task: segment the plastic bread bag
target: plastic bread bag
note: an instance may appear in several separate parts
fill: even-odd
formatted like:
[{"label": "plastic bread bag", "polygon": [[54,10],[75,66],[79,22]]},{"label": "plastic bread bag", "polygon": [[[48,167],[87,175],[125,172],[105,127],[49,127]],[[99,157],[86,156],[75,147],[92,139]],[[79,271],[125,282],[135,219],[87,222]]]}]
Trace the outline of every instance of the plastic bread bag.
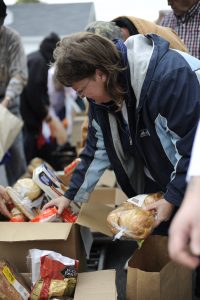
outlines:
[{"label": "plastic bread bag", "polygon": [[42,191],[38,185],[30,178],[21,178],[23,179],[18,179],[16,183],[15,183],[13,187],[20,195],[23,198],[27,197],[29,199],[33,201],[39,197],[42,193]]},{"label": "plastic bread bag", "polygon": [[[37,269],[37,279],[33,286],[30,299],[33,300],[38,300],[40,299],[47,300],[53,297],[73,296],[74,294],[76,283],[78,267],[78,261],[65,257],[58,253],[52,251],[46,252],[48,251],[42,251],[38,252],[38,249],[31,249],[30,252],[31,262],[33,271],[33,267]],[[36,259],[35,261],[34,256]]]},{"label": "plastic bread bag", "polygon": [[0,260],[0,299],[5,300],[28,300],[30,295],[30,290],[21,274],[17,271],[14,265],[12,265],[5,260]]},{"label": "plastic bread bag", "polygon": [[34,249],[30,249],[28,253],[27,260],[27,264],[29,272],[32,273],[32,284],[34,285],[36,282],[40,277],[40,267],[41,263],[40,261],[41,257],[46,256],[48,255],[49,257],[62,263],[67,266],[71,266],[75,267],[76,270],[78,270],[79,261],[74,259],[69,258],[62,255],[61,254],[54,251],[46,250]]},{"label": "plastic bread bag", "polygon": [[139,195],[130,199],[123,203],[116,209],[110,212],[107,218],[109,228],[110,228],[111,232],[115,235],[115,239],[123,237],[133,239],[137,241],[142,241],[149,236],[152,232],[154,228],[155,220],[156,216],[155,211],[148,211],[144,210],[145,206],[159,200],[163,197],[162,193],[153,193],[155,194],[143,195]]}]

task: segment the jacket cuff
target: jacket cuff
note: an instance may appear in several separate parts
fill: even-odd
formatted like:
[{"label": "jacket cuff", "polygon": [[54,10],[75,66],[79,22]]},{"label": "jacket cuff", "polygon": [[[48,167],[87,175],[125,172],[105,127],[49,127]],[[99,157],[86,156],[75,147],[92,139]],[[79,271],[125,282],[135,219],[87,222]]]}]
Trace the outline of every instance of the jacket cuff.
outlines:
[{"label": "jacket cuff", "polygon": [[171,191],[167,191],[164,195],[164,199],[168,201],[170,203],[177,207],[179,207],[181,205],[183,198],[183,196],[179,195],[176,194],[178,193],[174,193]]}]

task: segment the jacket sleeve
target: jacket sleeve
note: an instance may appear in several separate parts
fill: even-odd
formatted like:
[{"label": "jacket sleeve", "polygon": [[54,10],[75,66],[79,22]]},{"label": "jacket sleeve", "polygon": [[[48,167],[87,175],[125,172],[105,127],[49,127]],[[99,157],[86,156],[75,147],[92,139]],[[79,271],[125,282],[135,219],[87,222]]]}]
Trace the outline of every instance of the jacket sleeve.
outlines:
[{"label": "jacket sleeve", "polygon": [[174,167],[174,169],[171,175],[171,179],[167,186],[167,190],[165,194],[165,199],[176,206],[180,206],[186,187],[186,176],[191,154],[192,147],[196,130],[198,123],[200,111],[200,89],[199,82],[195,73],[188,67],[184,67],[167,74],[160,84],[159,87],[157,96],[159,100],[159,113],[163,116],[167,123],[165,125],[165,130],[174,149],[173,150],[174,155],[170,158],[170,153],[168,148],[169,144],[166,141],[160,140],[166,154]]},{"label": "jacket sleeve", "polygon": [[104,145],[103,135],[100,127],[97,122],[93,117],[90,110],[89,115],[89,122],[88,133],[85,147],[83,151],[80,156],[81,160],[72,177],[68,191],[65,194],[66,197],[77,202],[86,202],[88,199],[90,194],[93,190],[104,171],[110,166],[110,162]]},{"label": "jacket sleeve", "polygon": [[5,95],[10,97],[11,101],[10,105],[8,106],[12,105],[12,102],[15,101],[16,97],[20,95],[23,89],[27,82],[28,75],[27,66],[26,56],[24,50],[21,40],[18,34],[13,34],[10,41],[8,50],[9,58],[9,73],[10,79],[6,89]]},{"label": "jacket sleeve", "polygon": [[200,154],[199,156],[200,150],[200,120],[198,126],[195,136],[195,138],[192,150],[192,153],[189,167],[187,175],[187,181],[188,181],[194,176],[200,176]]}]

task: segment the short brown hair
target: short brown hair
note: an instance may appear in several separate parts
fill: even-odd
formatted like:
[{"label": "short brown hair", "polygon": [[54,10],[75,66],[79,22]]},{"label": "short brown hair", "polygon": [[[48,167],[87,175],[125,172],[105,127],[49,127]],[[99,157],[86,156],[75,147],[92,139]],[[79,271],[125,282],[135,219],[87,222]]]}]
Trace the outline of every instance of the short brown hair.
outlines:
[{"label": "short brown hair", "polygon": [[108,39],[95,34],[86,32],[83,32],[70,35],[63,38],[58,44],[54,52],[55,64],[55,73],[58,80],[66,86],[72,86],[76,82],[84,79],[88,77],[94,77],[96,69],[101,70],[107,77],[106,89],[116,103],[122,103],[124,92],[118,81],[118,74],[124,70],[120,62],[120,53],[112,42]]}]

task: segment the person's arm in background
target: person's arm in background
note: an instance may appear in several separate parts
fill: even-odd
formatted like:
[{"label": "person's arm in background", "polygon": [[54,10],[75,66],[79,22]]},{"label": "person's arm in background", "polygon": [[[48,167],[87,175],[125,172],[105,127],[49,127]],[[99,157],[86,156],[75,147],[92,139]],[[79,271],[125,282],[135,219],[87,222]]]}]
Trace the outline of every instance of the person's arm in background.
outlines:
[{"label": "person's arm in background", "polygon": [[17,33],[13,33],[11,36],[9,43],[8,51],[9,63],[9,77],[10,79],[5,92],[5,96],[2,102],[0,103],[4,106],[7,107],[11,106],[13,101],[15,101],[16,97],[20,95],[23,89],[27,82],[28,75],[27,66],[26,56],[24,50],[20,37]]},{"label": "person's arm in background", "polygon": [[178,262],[191,268],[195,268],[199,265],[200,261],[200,154],[200,123],[199,123],[194,142],[190,164],[188,171],[188,179],[189,181],[183,202],[172,223],[169,232],[169,253],[172,259]]},{"label": "person's arm in background", "polygon": [[9,218],[11,218],[11,215],[6,206],[6,202],[8,202],[8,204],[11,200],[4,187],[0,185],[0,213],[5,216]]}]

